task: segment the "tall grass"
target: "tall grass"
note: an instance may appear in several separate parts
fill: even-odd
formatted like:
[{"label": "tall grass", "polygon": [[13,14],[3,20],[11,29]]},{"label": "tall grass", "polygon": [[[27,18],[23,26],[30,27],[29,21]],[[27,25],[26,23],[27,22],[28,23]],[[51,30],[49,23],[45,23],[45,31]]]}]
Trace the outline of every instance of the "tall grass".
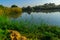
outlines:
[{"label": "tall grass", "polygon": [[[56,26],[50,26],[46,24],[34,25],[36,24],[29,25],[29,22],[26,22],[26,23],[22,21],[21,22],[17,22],[16,20],[16,22],[10,21],[7,17],[1,16],[0,17],[0,30],[1,28],[0,33],[2,36],[3,36],[1,32],[2,29],[3,31],[2,32],[4,31],[5,32],[4,30],[15,30],[19,31],[22,35],[25,35],[28,39],[33,40],[58,40],[59,39],[60,40],[60,28]],[[4,34],[7,36],[9,35]],[[4,35],[4,37],[5,37],[5,36]]]},{"label": "tall grass", "polygon": [[[5,10],[3,14],[5,15],[1,15],[0,18],[0,40],[3,40],[3,37],[8,39],[5,40],[10,40],[8,38],[8,34],[7,30],[16,30],[21,33],[21,34],[26,36],[29,40],[60,40],[60,28],[56,26],[52,26],[45,24],[38,24],[40,25],[35,24],[31,24],[27,21],[28,22],[20,21],[21,22],[15,21],[17,22],[10,21],[9,17],[7,16],[10,15],[12,12],[13,16],[15,12],[16,14],[16,11],[18,11],[18,14],[20,12],[18,10],[19,10],[20,9],[16,10],[18,9],[12,8],[11,10],[13,11],[10,11],[10,9],[7,10],[6,8],[6,12]],[[7,13],[7,14],[6,15],[6,13]]]}]

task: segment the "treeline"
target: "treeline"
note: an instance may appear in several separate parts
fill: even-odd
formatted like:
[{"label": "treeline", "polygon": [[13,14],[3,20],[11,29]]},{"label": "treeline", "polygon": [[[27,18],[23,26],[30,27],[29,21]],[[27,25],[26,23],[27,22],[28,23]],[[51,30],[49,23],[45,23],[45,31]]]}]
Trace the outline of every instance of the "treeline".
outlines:
[{"label": "treeline", "polygon": [[57,5],[53,3],[47,3],[45,4],[32,7],[30,6],[21,8],[23,9],[23,11],[27,12],[25,11],[30,11],[28,12],[32,11],[34,12],[39,11],[37,12],[44,11],[48,10],[46,11],[51,10],[56,10],[56,11],[60,10],[60,5]]},{"label": "treeline", "polygon": [[16,5],[12,5],[11,7],[6,7],[2,5],[0,5],[0,12],[1,10],[1,9],[6,11],[7,8],[7,10],[10,9],[10,10],[14,9],[14,12],[17,13],[17,11],[20,12],[35,12],[48,11],[60,11],[60,5],[56,5],[55,3],[44,3],[46,4],[36,6],[30,7],[32,6],[23,7],[21,8]]}]

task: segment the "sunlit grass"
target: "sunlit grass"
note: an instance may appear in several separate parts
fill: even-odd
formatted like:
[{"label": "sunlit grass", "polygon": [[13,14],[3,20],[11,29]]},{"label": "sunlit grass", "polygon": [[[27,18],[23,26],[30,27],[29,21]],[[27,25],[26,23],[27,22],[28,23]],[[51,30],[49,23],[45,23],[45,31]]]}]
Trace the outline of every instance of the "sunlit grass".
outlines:
[{"label": "sunlit grass", "polygon": [[[26,21],[27,22],[22,21],[18,22],[18,21],[15,22],[10,20],[9,17],[9,16],[13,15],[12,16],[18,13],[18,15],[21,15],[19,13],[23,12],[22,11],[22,9],[18,8],[6,8],[3,10],[4,9],[0,9],[0,14],[3,14],[1,15],[0,16],[0,40],[3,40],[3,37],[8,39],[8,38],[7,35],[8,37],[7,33],[8,34],[7,30],[16,30],[22,34],[23,35],[27,37],[28,39],[29,40],[48,40],[46,39],[51,40],[60,40],[60,28],[56,26],[52,26],[44,23],[43,25],[42,23],[38,25],[39,24],[30,24],[30,22]],[[15,15],[15,17],[16,17],[16,16]]]},{"label": "sunlit grass", "polygon": [[[17,22],[17,21],[16,22],[11,21],[7,18],[3,16],[0,17],[0,29],[2,29],[4,31],[4,30],[16,30],[21,33],[22,35],[26,36],[29,40],[43,40],[44,39],[56,40],[56,39],[59,39],[60,40],[59,38],[60,38],[60,28],[56,26],[50,26],[46,24],[35,25],[35,24],[29,25],[29,22],[26,22],[26,23],[22,21],[21,22]],[[56,39],[54,39],[55,37]],[[4,34],[5,35],[5,34]],[[3,35],[2,36],[3,36]],[[7,35],[8,36],[8,35]],[[4,36],[5,37],[5,36]],[[8,39],[8,38],[7,39]]]}]

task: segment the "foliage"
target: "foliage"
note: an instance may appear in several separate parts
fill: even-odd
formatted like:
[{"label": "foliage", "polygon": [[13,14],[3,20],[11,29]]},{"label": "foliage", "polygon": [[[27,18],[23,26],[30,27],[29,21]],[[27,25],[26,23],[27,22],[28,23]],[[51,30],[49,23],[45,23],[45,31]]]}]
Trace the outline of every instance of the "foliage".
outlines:
[{"label": "foliage", "polygon": [[11,8],[15,7],[19,7],[16,5],[12,5]]},{"label": "foliage", "polygon": [[[25,8],[22,10],[22,8],[17,7],[9,8],[3,7],[5,8],[0,8],[0,15],[2,12],[2,15],[0,17],[0,40],[3,40],[4,37],[4,40],[9,40],[10,39],[9,36],[9,32],[8,34],[7,30],[15,30],[19,31],[22,35],[26,36],[29,40],[60,40],[60,27],[56,26],[52,26],[47,24],[38,24],[40,25],[33,24],[29,24],[29,22],[23,22],[25,21],[17,22],[18,21],[14,22],[9,20],[8,16],[11,17],[9,16],[13,17],[17,17],[13,15],[19,14],[20,16],[21,13]],[[56,9],[57,9],[57,7],[54,3],[53,5],[56,7],[51,7],[52,4],[44,4],[44,5],[32,7],[28,6],[27,9],[30,13],[31,10],[36,11],[41,9],[42,10]],[[59,5],[58,9],[60,7]],[[48,7],[48,5],[49,5],[49,6]],[[46,6],[47,6],[47,7],[46,8]]]},{"label": "foliage", "polygon": [[21,8],[15,7],[17,8],[8,8],[6,11],[7,14],[6,15],[10,17],[17,18],[20,14],[21,16],[22,10],[22,8]]},{"label": "foliage", "polygon": [[55,3],[44,3],[46,4],[36,6],[30,7],[31,6],[25,7],[22,8],[24,12],[29,12],[27,11],[35,12],[39,12],[44,11],[42,12],[47,11],[54,11],[52,10],[57,11],[59,11],[60,7],[60,5],[55,5]]},{"label": "foliage", "polygon": [[[0,29],[2,29],[3,31],[0,30],[0,32],[1,34],[0,35],[1,35],[1,37],[2,37],[3,35],[2,35],[2,32],[4,31],[4,32],[7,33],[7,32],[5,32],[4,30],[8,29],[7,30],[16,30],[19,31],[22,35],[26,36],[27,38],[32,39],[32,40],[37,39],[37,40],[58,40],[59,39],[60,40],[60,28],[56,26],[50,26],[51,25],[41,24],[41,25],[35,25],[35,24],[33,24],[29,26],[29,23],[28,22],[24,23],[22,20],[20,23],[19,22],[12,22],[12,21],[9,21],[7,20],[8,19],[2,16],[2,17],[0,17],[0,20],[1,22],[0,22]],[[6,20],[5,22],[4,20]],[[6,36],[3,36],[6,37]],[[2,17],[3,17],[3,18]],[[4,18],[5,18],[5,19]],[[5,34],[4,34],[5,35]],[[8,36],[8,35],[7,35]],[[2,38],[1,38],[2,39]]]},{"label": "foliage", "polygon": [[[2,8],[0,6],[0,15],[4,15],[3,14],[9,17],[12,17],[17,18],[17,16],[21,15],[22,11],[22,8],[16,7],[10,8],[6,7]],[[16,15],[16,16],[15,17],[15,15]]]}]

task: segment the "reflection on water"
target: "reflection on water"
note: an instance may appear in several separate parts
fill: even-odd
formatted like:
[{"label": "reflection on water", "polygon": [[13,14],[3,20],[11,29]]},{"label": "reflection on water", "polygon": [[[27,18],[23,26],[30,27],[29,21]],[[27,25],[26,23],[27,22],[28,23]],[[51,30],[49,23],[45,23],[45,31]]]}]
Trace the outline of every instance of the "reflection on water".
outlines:
[{"label": "reflection on water", "polygon": [[[41,10],[35,11],[33,12],[39,13],[37,12],[47,13],[58,12],[60,12],[60,9],[57,9],[53,10],[43,10],[39,11]],[[27,11],[28,14],[31,14],[32,11]]]},{"label": "reflection on water", "polygon": [[[29,15],[30,14],[23,12],[25,13],[19,14],[16,15],[17,18],[16,19],[12,18],[10,19],[13,21],[20,21],[18,22],[22,21],[27,22],[27,21],[33,24],[33,23],[36,24],[45,23],[51,25],[60,25],[60,12],[53,12],[49,13],[37,12],[33,12]],[[19,15],[20,15],[20,16],[19,17]]]}]

